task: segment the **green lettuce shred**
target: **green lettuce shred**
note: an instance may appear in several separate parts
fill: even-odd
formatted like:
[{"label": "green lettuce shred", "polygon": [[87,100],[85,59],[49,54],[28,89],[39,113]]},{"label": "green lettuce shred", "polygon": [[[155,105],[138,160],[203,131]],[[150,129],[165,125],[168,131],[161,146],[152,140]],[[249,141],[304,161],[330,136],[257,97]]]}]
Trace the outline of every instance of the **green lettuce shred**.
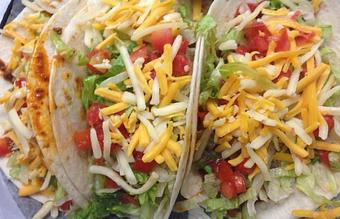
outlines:
[{"label": "green lettuce shred", "polygon": [[202,206],[204,206],[207,212],[223,211],[228,210],[234,209],[239,207],[239,202],[237,198],[233,199],[219,198],[216,198],[212,199],[207,199],[202,202]]},{"label": "green lettuce shred", "polygon": [[332,25],[322,25],[320,26],[321,30],[322,36],[324,39],[328,39],[331,38],[333,32],[332,31]]},{"label": "green lettuce shred", "polygon": [[204,176],[203,189],[204,193],[208,195],[209,198],[216,198],[219,190],[219,182],[216,177],[214,173],[210,173],[212,174],[207,174]]},{"label": "green lettuce shred", "polygon": [[59,34],[54,31],[52,31],[50,35],[52,42],[54,45],[58,53],[67,60],[71,60],[76,53],[75,49],[71,48],[64,42],[62,40]]},{"label": "green lettuce shred", "polygon": [[329,155],[330,166],[333,171],[340,171],[340,153],[334,152],[330,152]]},{"label": "green lettuce shred", "polygon": [[211,16],[207,15],[206,15],[201,18],[201,19],[197,24],[195,30],[196,35],[198,36],[202,36],[206,37],[210,34],[208,33],[215,28],[217,24],[215,20]]},{"label": "green lettuce shred", "polygon": [[256,81],[257,85],[261,87],[264,90],[272,89],[276,88],[276,85],[271,81],[258,73],[258,72],[247,65],[242,63],[227,63],[229,64],[225,64],[220,67],[220,72],[223,78],[227,78],[233,74],[240,74],[244,76],[248,77]]}]

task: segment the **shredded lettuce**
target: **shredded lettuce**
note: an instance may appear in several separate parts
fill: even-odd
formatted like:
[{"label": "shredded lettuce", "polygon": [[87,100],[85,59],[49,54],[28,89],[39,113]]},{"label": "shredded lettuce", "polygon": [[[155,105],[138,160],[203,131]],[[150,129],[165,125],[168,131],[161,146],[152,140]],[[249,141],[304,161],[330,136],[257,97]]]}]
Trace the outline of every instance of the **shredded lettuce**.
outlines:
[{"label": "shredded lettuce", "polygon": [[331,97],[327,99],[327,100],[324,104],[324,106],[335,106],[336,102],[338,99],[340,95],[340,92],[335,92]]},{"label": "shredded lettuce", "polygon": [[328,192],[335,195],[337,192],[337,187],[336,180],[334,176],[330,170],[324,165],[320,163],[317,163],[312,166],[312,174],[314,175],[316,183],[323,191]]},{"label": "shredded lettuce", "polygon": [[264,90],[272,89],[276,88],[276,86],[273,82],[261,75],[255,70],[251,68],[245,64],[241,63],[227,63],[229,64],[225,64],[220,67],[220,72],[223,78],[227,78],[233,74],[240,74],[244,76],[248,77],[256,81],[257,85],[263,89]]},{"label": "shredded lettuce", "polygon": [[96,75],[92,75],[84,79],[83,84],[82,97],[81,97],[83,105],[86,108],[84,109],[88,109],[91,104],[96,100],[96,95],[95,97],[94,91],[96,87],[96,80],[98,76]]},{"label": "shredded lettuce", "polygon": [[78,52],[77,55],[78,61],[78,65],[80,66],[84,66],[88,64],[89,60],[83,53]]},{"label": "shredded lettuce", "polygon": [[340,171],[340,153],[332,152],[330,152],[329,155],[330,166],[333,171]]},{"label": "shredded lettuce", "polygon": [[282,6],[282,4],[280,0],[270,0],[270,2],[268,8],[273,9],[271,10],[276,10],[281,8]]},{"label": "shredded lettuce", "polygon": [[207,212],[223,211],[228,210],[234,209],[239,207],[239,202],[237,198],[235,199],[217,198],[213,198],[215,199],[207,199],[202,202],[203,207],[205,208]]},{"label": "shredded lettuce", "polygon": [[58,53],[67,60],[71,60],[76,53],[76,51],[72,48],[71,48],[64,42],[62,40],[59,34],[54,31],[52,31],[50,35],[52,41]]},{"label": "shredded lettuce", "polygon": [[[154,186],[150,188],[147,192],[140,194],[138,197],[139,202],[141,206],[141,218],[146,218],[144,219],[152,218],[152,216],[154,212],[154,210],[157,206],[156,199],[157,191],[157,187],[155,184]],[[144,181],[144,176],[143,179]],[[138,181],[138,178],[137,179]]]},{"label": "shredded lettuce", "polygon": [[244,41],[244,36],[242,32],[236,30],[236,28],[233,28],[227,33],[222,34],[221,39],[220,37],[219,42],[224,42],[230,40],[234,40],[238,43],[242,41]]},{"label": "shredded lettuce", "polygon": [[240,205],[249,200],[254,199],[257,195],[255,190],[251,187],[247,189],[247,191],[239,195],[239,203]]},{"label": "shredded lettuce", "polygon": [[340,79],[340,65],[339,61],[337,57],[337,54],[331,49],[326,47],[321,49],[320,50],[320,54],[323,62],[329,63],[331,67],[331,71],[337,79]]},{"label": "shredded lettuce", "polygon": [[278,202],[286,198],[292,193],[294,192],[294,188],[295,178],[289,177],[283,177],[279,178],[272,178],[270,182],[269,181],[266,187],[267,195],[272,201],[277,202]]},{"label": "shredded lettuce", "polygon": [[297,182],[296,187],[302,192],[308,196],[316,203],[321,204],[319,205],[327,204],[336,206],[340,206],[340,202],[338,201],[333,201],[329,200],[325,197],[314,192],[315,186],[315,179],[313,175],[302,175],[298,177],[297,178]]},{"label": "shredded lettuce", "polygon": [[134,173],[137,180],[139,184],[143,184],[147,181],[149,177],[148,174],[140,172],[136,172]]},{"label": "shredded lettuce", "polygon": [[68,218],[73,219],[92,219],[103,218],[108,216],[114,214],[121,217],[129,215],[137,216],[140,214],[140,210],[139,206],[134,205],[130,204],[122,204],[119,200],[121,193],[107,193],[99,195],[94,194],[88,206],[82,209],[71,212]]},{"label": "shredded lettuce", "polygon": [[19,177],[21,170],[21,166],[16,162],[17,160],[17,155],[16,153],[12,153],[10,157],[7,162],[7,166],[9,167],[9,174],[11,178],[15,179],[19,179]]},{"label": "shredded lettuce", "polygon": [[325,39],[329,39],[332,35],[332,25],[322,25],[320,26],[322,33],[322,37]]},{"label": "shredded lettuce", "polygon": [[206,174],[204,177],[203,187],[203,191],[207,194],[209,198],[216,198],[217,194],[218,194],[219,186],[219,182],[214,173],[210,173],[212,174]]},{"label": "shredded lettuce", "polygon": [[54,199],[55,202],[57,203],[63,199],[65,197],[66,193],[62,186],[58,183],[57,188]]},{"label": "shredded lettuce", "polygon": [[190,25],[192,25],[193,21],[192,23],[191,15],[192,17],[190,9],[188,5],[184,3],[181,4],[180,3],[177,9],[177,10],[180,14],[184,22],[185,22]]},{"label": "shredded lettuce", "polygon": [[242,210],[242,219],[256,219],[256,216],[250,216],[248,212],[247,207],[246,205],[243,205]]},{"label": "shredded lettuce", "polygon": [[271,177],[275,178],[282,177],[294,177],[296,176],[294,170],[287,170],[283,168],[278,167],[276,168],[270,169],[270,173]]},{"label": "shredded lettuce", "polygon": [[210,31],[214,29],[215,28],[217,24],[215,20],[211,16],[207,15],[205,16],[203,16],[199,22],[197,24],[195,30],[196,35],[198,36],[202,36],[207,37]]}]

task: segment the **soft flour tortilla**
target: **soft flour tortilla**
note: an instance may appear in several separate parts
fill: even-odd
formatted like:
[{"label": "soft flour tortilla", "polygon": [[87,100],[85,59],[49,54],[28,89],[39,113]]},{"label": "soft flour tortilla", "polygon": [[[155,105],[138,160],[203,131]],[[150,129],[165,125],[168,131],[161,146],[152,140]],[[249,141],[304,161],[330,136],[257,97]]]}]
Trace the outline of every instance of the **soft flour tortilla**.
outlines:
[{"label": "soft flour tortilla", "polygon": [[[276,217],[278,219],[285,219],[296,218],[290,213],[295,209],[315,209],[319,207],[319,205],[315,203],[308,197],[302,193],[296,190],[296,192],[284,200],[278,203],[271,202],[265,202],[257,203],[256,206],[257,213],[255,218],[264,219]],[[338,54],[340,54],[340,32],[340,23],[338,22],[340,19],[340,5],[337,0],[327,0],[322,3],[319,13],[317,14],[317,18],[323,23],[332,25],[333,29],[333,37],[325,43],[326,45],[333,49]],[[233,18],[238,7],[241,1],[237,0],[215,0],[209,10],[208,15],[212,16],[217,23],[217,30],[216,35],[219,36],[224,32],[227,21]],[[197,114],[199,93],[200,91],[200,80],[202,72],[202,64],[204,60],[204,38],[201,37],[198,41],[198,45],[197,49],[200,57],[198,58],[199,62],[197,80],[196,78],[195,102],[192,112]],[[190,160],[186,172],[189,173],[195,152],[196,131],[197,121],[194,121],[195,125],[193,132],[193,137],[190,155]],[[187,192],[182,190],[182,195],[185,196]],[[334,198],[333,196],[328,198]]]},{"label": "soft flour tortilla", "polygon": [[[48,90],[50,73],[50,62],[55,52],[55,49],[49,37],[49,33],[53,30],[54,27],[65,27],[69,21],[77,11],[81,8],[85,1],[81,0],[69,0],[66,4],[55,13],[45,26],[36,44],[32,58],[30,68],[27,79],[28,97],[27,95],[28,110],[33,130],[36,136],[37,141],[43,154],[45,163],[50,170],[55,174],[59,182],[76,204],[80,206],[86,206],[87,202],[87,198],[86,193],[79,192],[79,191],[75,185],[80,182],[78,177],[67,175],[67,173],[62,162],[64,160],[59,156],[63,152],[58,151],[56,145],[51,123],[51,118],[49,108]],[[85,189],[81,191],[87,191]]]},{"label": "soft flour tortilla", "polygon": [[[84,68],[79,66],[75,62],[72,63],[56,58],[53,61],[51,73],[50,96],[52,119],[53,128],[59,150],[61,154],[61,158],[68,175],[82,180],[82,182],[77,183],[78,189],[83,188],[88,186],[86,179],[89,175],[87,171],[89,165],[83,153],[77,150],[73,138],[73,134],[75,130],[81,130],[87,127],[86,116],[81,100],[82,80],[89,75]],[[191,111],[193,107],[193,92],[191,92],[188,107],[186,121],[187,124],[186,129],[185,144],[180,161],[174,186],[170,200],[158,208],[155,212],[154,218],[168,218],[171,212],[178,195],[180,188],[182,184],[189,153],[189,146],[191,141],[192,123],[193,115]],[[86,47],[83,40],[85,27],[84,20],[79,18],[86,18],[87,10],[85,7],[70,23],[65,30],[62,36],[63,41],[73,48],[81,52],[86,53]],[[190,90],[194,89],[197,72],[194,71]],[[193,66],[198,66],[195,61]]]}]

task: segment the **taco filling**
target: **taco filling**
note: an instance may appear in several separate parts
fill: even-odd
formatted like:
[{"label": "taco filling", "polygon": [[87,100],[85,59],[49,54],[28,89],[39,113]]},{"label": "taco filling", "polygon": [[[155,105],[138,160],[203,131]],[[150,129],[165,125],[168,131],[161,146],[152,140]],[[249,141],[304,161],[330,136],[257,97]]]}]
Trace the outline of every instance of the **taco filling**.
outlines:
[{"label": "taco filling", "polygon": [[[298,190],[310,197],[314,202],[327,207],[320,212],[293,210],[292,215],[302,217],[312,217],[313,213],[331,218],[339,217],[339,208],[327,211],[329,206],[338,206],[339,202],[330,200],[339,192],[339,184],[335,173],[338,169],[340,146],[335,140],[340,136],[337,101],[339,87],[337,81],[339,69],[335,52],[325,46],[326,41],[331,39],[332,29],[330,25],[319,24],[315,16],[319,7],[308,1],[297,3],[290,1],[263,1],[259,3],[239,3],[233,18],[224,24],[222,30],[216,31],[216,28],[204,33],[205,43],[198,114],[198,138],[195,157],[197,169],[189,177],[201,183],[198,189],[187,185],[185,191],[191,193],[188,200],[177,203],[175,209],[180,211],[202,207],[205,211],[218,218],[241,215],[245,218],[256,217],[255,203],[258,199],[266,202],[271,201],[277,203],[285,199]],[[212,28],[217,25],[211,17],[207,16],[204,20],[209,20]]]},{"label": "taco filling", "polygon": [[[89,171],[94,177],[92,200],[87,208],[75,212],[69,216],[76,218],[87,218],[91,216],[102,217],[112,214],[123,216],[137,216],[150,219],[156,210],[161,211],[168,208],[176,177],[177,172],[185,167],[180,162],[186,147],[186,122],[192,70],[192,53],[188,45],[195,42],[188,27],[189,23],[185,23],[180,13],[176,11],[177,7],[175,0],[165,1],[125,1],[118,3],[108,1],[104,4],[102,13],[87,22],[82,43],[87,47],[84,54],[69,47],[58,33],[54,32],[52,38],[58,53],[57,61],[63,60],[69,62],[73,59],[80,66],[84,66],[87,75],[81,83],[81,101],[86,114],[87,128],[80,130],[73,130],[72,136],[77,150],[81,153],[88,153],[90,162]],[[104,205],[103,210],[99,212],[97,208]]]}]

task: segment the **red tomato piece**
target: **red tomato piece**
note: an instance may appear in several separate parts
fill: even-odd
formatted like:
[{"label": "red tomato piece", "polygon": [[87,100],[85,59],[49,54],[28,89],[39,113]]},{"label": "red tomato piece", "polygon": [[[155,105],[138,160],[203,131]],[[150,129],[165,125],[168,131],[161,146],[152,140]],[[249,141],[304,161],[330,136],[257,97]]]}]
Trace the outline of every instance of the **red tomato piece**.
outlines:
[{"label": "red tomato piece", "polygon": [[325,166],[330,167],[329,155],[329,151],[321,150],[319,150],[319,156],[321,161]]},{"label": "red tomato piece", "polygon": [[152,171],[156,165],[156,163],[155,161],[149,162],[145,162],[142,160],[143,154],[142,152],[134,151],[133,153],[135,160],[136,161],[132,163],[132,167],[134,170],[146,173],[148,173]]},{"label": "red tomato piece", "polygon": [[122,123],[118,129],[124,137],[126,139],[128,139],[130,136],[129,132],[127,130],[123,124]]},{"label": "red tomato piece", "polygon": [[263,22],[256,22],[258,21],[251,23],[250,25],[246,27],[245,32],[245,36],[249,39],[253,38],[255,36],[261,36],[265,38],[267,38],[272,35],[266,26]]},{"label": "red tomato piece", "polygon": [[278,38],[277,38],[273,40],[277,43],[276,44],[275,52],[286,51],[288,51],[290,48],[290,41],[289,41],[287,29],[281,29],[279,34]]},{"label": "red tomato piece", "polygon": [[20,88],[26,86],[26,79],[23,77],[21,77],[15,80],[15,85]]},{"label": "red tomato piece", "polygon": [[100,110],[102,107],[102,105],[98,103],[93,103],[90,107],[87,112],[87,120],[89,125],[92,126],[92,127],[102,123],[103,120],[102,119],[100,115]]},{"label": "red tomato piece", "polygon": [[233,182],[234,182],[237,194],[246,192],[247,191],[246,184],[244,177],[240,172],[236,171],[235,173],[234,171],[234,175]]},{"label": "red tomato piece", "polygon": [[105,49],[99,49],[101,50],[94,49],[88,54],[89,62],[87,65],[88,69],[93,73],[98,74],[104,74],[108,71],[104,69],[98,69],[93,66],[96,64],[100,64],[102,63],[104,59],[106,59],[110,60],[111,58],[111,53],[109,50]]},{"label": "red tomato piece", "polygon": [[221,105],[225,105],[229,102],[227,100],[223,99],[219,99],[218,98],[217,103],[219,106]]},{"label": "red tomato piece", "polygon": [[121,146],[120,145],[116,143],[112,143],[111,146],[110,153],[115,153]]},{"label": "red tomato piece", "polygon": [[236,53],[244,55],[248,52],[250,52],[249,48],[244,45],[242,45],[238,46],[238,48],[236,49]]},{"label": "red tomato piece", "polygon": [[157,52],[163,53],[163,48],[165,44],[172,44],[174,39],[171,28],[166,29],[153,32],[151,35],[151,44],[153,49],[159,51]]},{"label": "red tomato piece", "polygon": [[191,62],[185,55],[177,54],[174,59],[173,62],[173,76],[177,77],[182,76],[188,75],[190,73],[192,65]]},{"label": "red tomato piece", "polygon": [[216,161],[216,168],[213,167],[213,169],[215,173],[220,180],[220,181],[224,182],[225,181],[232,181],[233,179],[233,171],[230,164],[227,161],[223,160],[220,160]]},{"label": "red tomato piece", "polygon": [[0,157],[3,157],[10,153],[11,153],[11,146],[12,142],[10,138],[6,137],[4,138],[0,138]]},{"label": "red tomato piece", "polygon": [[71,209],[70,208],[72,204],[72,200],[69,200],[65,202],[61,205],[60,206],[59,208],[63,211],[67,211]]},{"label": "red tomato piece", "polygon": [[159,51],[155,50],[154,50],[150,53],[149,58],[148,62],[149,61],[151,61],[156,59],[160,57],[161,55]]},{"label": "red tomato piece", "polygon": [[122,194],[121,198],[120,196],[120,201],[124,204],[129,204],[138,205],[138,201],[136,196],[132,196],[125,193],[126,194]]},{"label": "red tomato piece", "polygon": [[111,179],[107,177],[105,179],[105,188],[114,189],[119,188],[118,184]]},{"label": "red tomato piece", "polygon": [[295,11],[295,12],[291,17],[292,20],[296,21],[298,18],[299,17],[300,17],[302,13],[300,12],[302,11],[299,10]]},{"label": "red tomato piece", "polygon": [[77,131],[75,132],[73,138],[74,136],[74,141],[77,147],[81,150],[87,151],[91,150],[91,145],[90,132],[90,128],[89,130],[88,128],[81,131]]},{"label": "red tomato piece", "polygon": [[187,48],[188,50],[189,42],[189,41],[184,38],[182,38],[182,41],[179,49],[177,54],[182,54],[182,55],[186,54]]},{"label": "red tomato piece", "polygon": [[94,127],[94,128],[96,132],[98,141],[100,145],[101,150],[103,151],[104,139],[104,135],[102,125],[102,123],[100,123],[95,126]]},{"label": "red tomato piece", "polygon": [[152,69],[150,76],[152,79],[155,79],[156,75],[156,72],[153,70]]},{"label": "red tomato piece", "polygon": [[148,50],[146,46],[144,46],[135,51],[130,54],[130,58],[133,64],[138,58],[142,58],[146,61],[143,63],[146,63],[147,62],[149,58],[148,54]]},{"label": "red tomato piece", "polygon": [[254,36],[253,38],[249,39],[249,45],[251,50],[253,51],[257,51],[261,53],[261,54],[265,54],[267,52],[269,44],[269,40],[267,38],[260,36]]},{"label": "red tomato piece", "polygon": [[305,33],[307,32],[302,32],[295,38],[296,44],[297,46],[301,46],[307,43],[311,42],[315,35],[315,33],[313,32]]},{"label": "red tomato piece", "polygon": [[197,126],[198,130],[202,130],[204,128],[203,123],[204,118],[207,113],[208,112],[202,111],[198,111],[197,116]]},{"label": "red tomato piece", "polygon": [[235,198],[237,197],[237,193],[236,188],[233,182],[229,181],[222,181],[220,185],[220,191],[226,198],[231,199]]},{"label": "red tomato piece", "polygon": [[[328,128],[328,133],[333,129],[334,125],[334,120],[332,115],[325,115],[323,116],[326,122],[327,122]],[[316,138],[319,134],[319,128],[317,128],[313,133]]]},{"label": "red tomato piece", "polygon": [[244,159],[242,162],[235,167],[236,171],[237,171],[243,174],[244,175],[249,175],[255,170],[256,166],[257,165],[253,165],[253,166],[254,167],[248,168],[243,165],[248,161],[248,159]]}]

